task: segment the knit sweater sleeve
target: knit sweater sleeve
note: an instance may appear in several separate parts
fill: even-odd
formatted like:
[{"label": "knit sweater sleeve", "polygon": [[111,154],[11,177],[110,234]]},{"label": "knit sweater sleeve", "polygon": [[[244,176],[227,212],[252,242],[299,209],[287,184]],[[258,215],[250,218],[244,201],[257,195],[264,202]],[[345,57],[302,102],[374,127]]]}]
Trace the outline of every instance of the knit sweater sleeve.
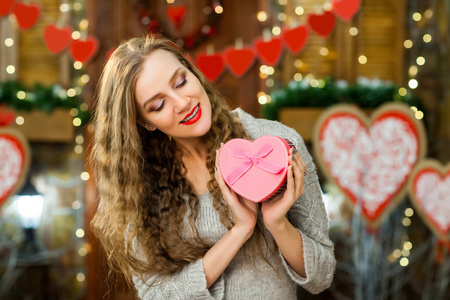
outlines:
[{"label": "knit sweater sleeve", "polygon": [[[139,298],[143,300],[154,299],[172,299],[176,300],[187,299],[199,299],[203,300],[218,299],[223,299],[224,293],[224,283],[223,276],[220,276],[212,286],[208,290],[203,265],[203,259],[201,258],[195,262],[187,265],[180,271],[171,276],[165,275],[157,275],[143,274],[142,276],[136,275],[133,276],[133,282]],[[140,253],[139,248],[135,240],[134,246],[134,250]]]},{"label": "knit sweater sleeve", "polygon": [[282,263],[292,280],[307,290],[312,293],[319,293],[329,287],[333,279],[336,263],[334,252],[334,246],[329,237],[328,228],[328,219],[323,200],[315,165],[311,157],[302,138],[295,130],[275,121],[255,119],[238,108],[237,112],[244,126],[250,135],[254,138],[265,135],[274,135],[288,139],[295,145],[306,165],[307,173],[304,182],[305,187],[304,192],[296,201],[289,211],[287,217],[291,224],[298,230],[302,237],[303,243],[303,255],[305,264],[306,278],[299,275],[291,268],[280,252],[279,253]]}]

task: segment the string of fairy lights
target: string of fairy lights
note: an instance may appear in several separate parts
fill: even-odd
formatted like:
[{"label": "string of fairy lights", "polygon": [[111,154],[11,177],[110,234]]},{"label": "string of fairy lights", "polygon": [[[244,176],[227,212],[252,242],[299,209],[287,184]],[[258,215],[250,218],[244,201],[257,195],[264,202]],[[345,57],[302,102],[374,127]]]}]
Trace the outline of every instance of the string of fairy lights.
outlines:
[{"label": "string of fairy lights", "polygon": [[[407,85],[399,88],[398,95],[404,96],[420,87],[419,76],[420,72],[427,62],[426,55],[421,51],[434,42],[433,32],[422,32],[430,29],[425,25],[433,20],[435,0],[428,9],[419,12],[412,2],[410,6],[413,11],[409,12],[407,18],[410,30],[410,37],[402,43],[410,58],[407,74],[408,74]],[[292,16],[284,10],[289,0],[275,0],[281,9],[275,14],[268,9],[256,12],[256,20],[265,25],[271,17],[276,25],[271,26],[270,33],[274,36],[280,36],[282,25],[291,22],[293,18],[303,19],[308,11],[305,7],[297,3],[294,7]],[[80,39],[87,30],[89,23],[84,17],[84,0],[74,0],[60,5],[59,10],[61,14],[71,14],[71,20],[77,29],[73,31],[72,36],[74,40]],[[90,80],[89,76],[84,71],[85,64],[74,60],[71,72],[74,79],[73,86],[64,91],[68,98],[82,94],[83,88]],[[292,77],[293,82],[305,80],[313,87],[320,87],[324,84],[322,79],[318,79],[311,73],[303,71],[307,69],[303,60],[295,57],[294,64],[295,71]],[[409,255],[414,245],[407,236],[402,239],[402,244],[389,255],[388,260],[393,263],[398,261],[401,266],[406,267],[409,263]],[[262,63],[259,67],[259,78],[264,81],[265,88],[270,89],[276,85],[276,76],[277,69]],[[81,155],[84,151],[84,138],[82,134],[78,133],[75,138],[74,153]],[[73,125],[80,133],[81,120],[78,116],[80,110],[73,108],[69,111],[73,119]],[[413,208],[407,208],[404,212],[404,217],[401,224],[408,228],[411,224],[411,218],[414,214]],[[271,96],[262,89],[257,94],[258,102],[263,105],[271,101]],[[225,10],[218,0],[212,2],[212,8],[216,14],[222,14]],[[14,63],[8,63],[5,68],[7,74],[15,76],[18,69]],[[17,45],[14,37],[6,37],[3,42],[5,48],[11,48]],[[79,256],[85,256],[89,253],[90,247],[87,243],[78,249]],[[362,53],[357,56],[357,63],[364,65],[371,59]],[[326,46],[321,46],[318,53],[323,57],[327,57],[332,51]],[[332,9],[330,2],[326,1],[316,9],[327,11]],[[422,119],[425,114],[416,107],[411,107],[417,119]],[[359,36],[360,30],[354,26],[349,29],[348,34],[353,37]],[[82,227],[75,230],[76,237],[81,239],[86,235]],[[72,204],[72,209],[77,210],[82,208],[81,200],[75,200]],[[85,171],[80,174],[80,178],[84,181],[90,180],[90,174]],[[17,125],[23,125],[26,121],[22,116],[18,115],[15,120]],[[20,99],[26,99],[28,94],[24,91],[19,91],[16,96]],[[85,278],[84,272],[79,272],[76,277],[79,282],[83,282]],[[84,103],[80,106],[81,110],[88,111],[88,105]],[[167,0],[167,4],[173,4],[176,0]]]},{"label": "string of fairy lights", "polygon": [[[325,84],[325,80],[316,78],[311,72],[305,72],[307,65],[301,58],[294,59],[294,66],[296,70],[291,79],[297,82],[304,80],[308,82],[311,87],[323,87]],[[288,0],[278,0],[277,2],[281,7],[281,11],[275,14],[276,20],[280,23],[290,23],[294,17],[300,19],[293,22],[303,21],[308,9],[298,3],[293,9],[294,13],[289,16],[283,8],[288,4]],[[423,55],[418,55],[415,59],[415,63],[410,66],[408,73],[409,74],[408,87],[399,87],[398,94],[403,97],[418,87],[417,75],[420,67],[425,64],[425,59]],[[276,82],[274,78],[276,70],[275,68],[262,64],[259,69],[259,77],[264,80],[265,86],[269,89],[273,88]],[[412,13],[412,18],[415,22],[419,22],[422,18],[431,19],[433,15],[432,9],[427,9],[423,14],[416,12]],[[269,103],[272,100],[270,95],[263,90],[257,93],[258,102],[262,105]],[[256,18],[259,22],[264,23],[268,20],[272,12],[262,10],[256,13]],[[327,1],[321,5],[315,5],[314,11],[331,11],[332,7],[331,3]],[[369,58],[363,53],[357,54],[357,63],[361,65],[367,64]],[[327,46],[323,46],[318,49],[320,56],[326,57],[333,52]],[[355,25],[348,29],[348,34],[352,37],[356,37],[361,32]],[[271,28],[271,34],[278,37],[281,33],[281,26],[277,24]],[[410,107],[415,113],[416,119],[423,119],[424,113],[414,106]],[[429,43],[433,40],[431,34],[427,33],[422,36],[423,43]],[[407,39],[404,43],[405,49],[411,49],[413,46],[413,40]]]},{"label": "string of fairy lights", "polygon": [[[402,97],[419,87],[419,73],[426,63],[425,54],[423,50],[429,48],[433,41],[433,37],[432,32],[429,31],[432,29],[424,24],[431,22],[435,9],[436,1],[432,1],[429,7],[423,11],[419,11],[416,1],[411,1],[407,18],[407,22],[409,26],[409,31],[410,37],[406,39],[403,43],[404,48],[408,51],[409,59],[407,87],[401,87],[398,92]],[[413,245],[408,236],[404,236],[402,245],[391,253],[388,258],[390,262],[394,262],[398,260],[399,264],[404,267],[408,266],[410,262],[409,258]],[[401,222],[403,226],[407,227],[411,226],[411,218],[414,214],[414,210],[408,206],[404,213],[404,217]],[[424,113],[413,106],[411,108],[415,113],[415,118],[420,119],[424,118]],[[422,23],[419,27],[420,21]]]},{"label": "string of fairy lights", "polygon": [[[84,0],[74,0],[72,1],[61,1],[65,3],[60,4],[59,9],[60,16],[66,14],[70,14],[70,22],[77,29],[72,32],[72,40],[77,40],[81,38],[86,34],[89,23],[85,16],[85,5]],[[90,80],[89,75],[84,72],[85,64],[79,61],[72,62],[72,68],[69,72],[72,80],[71,87],[67,89],[59,88],[58,92],[61,96],[70,98],[81,95],[84,87]],[[83,122],[79,115],[82,112],[86,112],[89,108],[86,103],[82,103],[79,108],[73,108],[69,111],[72,118],[72,123],[74,127],[75,135],[73,152],[77,155],[82,155],[84,152],[84,146],[85,140],[82,133],[82,128]],[[78,248],[77,252],[80,257],[85,257],[91,250],[91,246],[84,241],[85,233],[83,226],[83,222],[77,222],[76,226],[79,226],[74,231],[74,238],[80,240],[75,242]],[[17,66],[13,58],[12,61],[6,64],[5,70],[7,75],[6,80],[14,80],[20,70]],[[10,50],[18,45],[14,37],[8,36],[3,40],[3,45]],[[83,206],[83,200],[74,200],[71,206],[74,211],[78,211],[77,214],[81,215],[85,214],[81,210]],[[86,278],[85,272],[81,268],[75,275],[76,280],[80,283],[84,282]],[[22,100],[29,99],[31,92],[20,90],[17,93],[17,98]],[[22,115],[18,114],[15,119],[15,123],[19,126],[23,125],[27,120]],[[86,181],[90,179],[90,174],[84,170],[79,176],[82,181]],[[8,19],[12,24],[16,23],[14,18],[11,14]]]}]

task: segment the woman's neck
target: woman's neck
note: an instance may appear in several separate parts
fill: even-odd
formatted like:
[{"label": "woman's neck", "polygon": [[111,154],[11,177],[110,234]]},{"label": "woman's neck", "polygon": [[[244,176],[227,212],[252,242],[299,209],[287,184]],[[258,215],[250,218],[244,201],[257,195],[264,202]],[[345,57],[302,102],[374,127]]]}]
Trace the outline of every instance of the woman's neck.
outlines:
[{"label": "woman's neck", "polygon": [[194,139],[186,140],[182,139],[184,140],[175,140],[181,151],[184,158],[187,159],[206,159],[207,152],[206,147],[203,142],[199,139]]}]

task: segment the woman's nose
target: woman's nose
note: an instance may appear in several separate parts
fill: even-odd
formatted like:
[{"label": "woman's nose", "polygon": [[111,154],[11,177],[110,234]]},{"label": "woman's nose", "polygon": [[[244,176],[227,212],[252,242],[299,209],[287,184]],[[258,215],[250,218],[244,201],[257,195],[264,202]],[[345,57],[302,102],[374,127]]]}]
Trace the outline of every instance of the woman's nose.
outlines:
[{"label": "woman's nose", "polygon": [[174,93],[173,97],[174,103],[175,112],[180,113],[190,109],[190,102],[191,102],[190,98],[185,96]]}]

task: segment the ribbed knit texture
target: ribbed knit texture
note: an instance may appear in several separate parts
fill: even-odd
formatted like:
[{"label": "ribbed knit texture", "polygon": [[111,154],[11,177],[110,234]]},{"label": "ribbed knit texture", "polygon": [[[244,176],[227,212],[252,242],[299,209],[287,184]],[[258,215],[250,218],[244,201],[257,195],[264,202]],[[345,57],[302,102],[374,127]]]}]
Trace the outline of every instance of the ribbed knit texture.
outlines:
[{"label": "ribbed knit texture", "polygon": [[[250,257],[245,258],[242,248],[215,283],[207,290],[202,258],[187,266],[180,272],[170,278],[162,278],[158,276],[144,276],[144,280],[149,284],[162,283],[153,287],[148,287],[139,276],[134,278],[135,287],[141,299],[272,299],[296,299],[295,283],[312,293],[318,293],[329,287],[332,282],[335,268],[334,247],[328,236],[328,219],[322,199],[315,166],[301,136],[294,130],[285,126],[278,122],[259,119],[254,118],[240,109],[236,109],[233,113],[237,114],[248,133],[255,139],[264,135],[274,135],[288,139],[294,143],[307,166],[308,174],[305,178],[305,191],[294,204],[288,214],[288,219],[291,223],[301,234],[303,241],[303,253],[298,253],[304,257],[307,278],[301,277],[290,267],[279,250],[278,256],[273,255],[273,251],[268,251],[272,266],[268,265],[263,259],[257,256],[254,265]],[[212,196],[208,193],[200,196],[200,206],[197,226],[201,237],[207,242],[216,243],[226,233],[226,229],[220,222],[219,217],[212,204]],[[183,235],[188,238],[193,235],[186,218]],[[273,239],[267,229],[265,232],[269,245],[273,245]]]}]

